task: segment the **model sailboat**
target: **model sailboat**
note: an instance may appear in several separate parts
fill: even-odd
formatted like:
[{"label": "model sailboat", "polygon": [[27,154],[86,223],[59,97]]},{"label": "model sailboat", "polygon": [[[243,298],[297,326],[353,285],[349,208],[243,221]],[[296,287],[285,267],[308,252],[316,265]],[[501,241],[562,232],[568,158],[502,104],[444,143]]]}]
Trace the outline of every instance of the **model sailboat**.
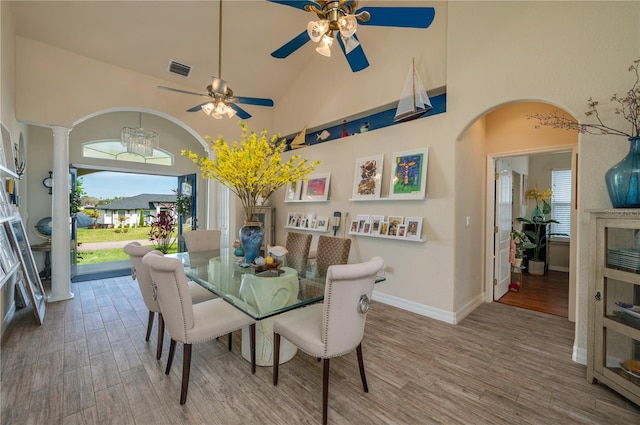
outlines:
[{"label": "model sailboat", "polygon": [[432,109],[432,105],[415,67],[415,61],[412,59],[412,65],[404,85],[393,122],[402,122],[415,119],[423,115],[427,112]]}]

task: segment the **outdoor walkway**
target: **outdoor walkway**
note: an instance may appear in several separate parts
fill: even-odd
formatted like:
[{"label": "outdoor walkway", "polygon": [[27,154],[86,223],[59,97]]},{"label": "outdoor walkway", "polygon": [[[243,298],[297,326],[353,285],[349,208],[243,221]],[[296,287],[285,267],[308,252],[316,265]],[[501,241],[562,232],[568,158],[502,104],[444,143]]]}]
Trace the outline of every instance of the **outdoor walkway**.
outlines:
[{"label": "outdoor walkway", "polygon": [[[94,242],[88,243],[84,242],[79,244],[78,248],[78,252],[97,250],[119,248],[123,248],[127,244],[134,241],[130,240],[124,241],[116,241]],[[136,240],[142,245],[150,245],[153,243],[148,239],[141,240]]]}]

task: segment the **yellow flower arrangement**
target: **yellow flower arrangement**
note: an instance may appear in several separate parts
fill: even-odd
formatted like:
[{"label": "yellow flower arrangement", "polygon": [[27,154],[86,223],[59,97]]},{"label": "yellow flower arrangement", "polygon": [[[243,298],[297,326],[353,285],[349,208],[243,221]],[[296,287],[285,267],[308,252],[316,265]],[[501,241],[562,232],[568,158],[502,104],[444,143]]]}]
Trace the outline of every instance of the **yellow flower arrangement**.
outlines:
[{"label": "yellow flower arrangement", "polygon": [[239,122],[242,129],[242,139],[240,143],[236,141],[229,145],[222,134],[215,140],[209,136],[204,137],[211,143],[214,158],[200,157],[192,151],[182,150],[181,154],[192,160],[200,169],[202,177],[214,179],[228,188],[240,198],[245,214],[245,220],[249,222],[256,221],[256,215],[264,204],[275,191],[289,183],[303,179],[319,165],[321,161],[314,161],[310,163],[299,155],[292,155],[288,161],[283,162],[281,155],[286,147],[286,143],[278,142],[279,134],[268,138],[266,129],[259,134],[249,130],[245,123]]},{"label": "yellow flower arrangement", "polygon": [[[529,199],[534,199],[536,203],[531,215],[532,220],[536,217],[540,217],[544,220],[545,216],[550,213],[551,209],[550,205],[547,201],[551,199],[553,189],[549,188],[542,192],[539,192],[537,186],[532,189],[530,189],[525,192],[525,196]],[[542,201],[542,207],[540,204]]]}]

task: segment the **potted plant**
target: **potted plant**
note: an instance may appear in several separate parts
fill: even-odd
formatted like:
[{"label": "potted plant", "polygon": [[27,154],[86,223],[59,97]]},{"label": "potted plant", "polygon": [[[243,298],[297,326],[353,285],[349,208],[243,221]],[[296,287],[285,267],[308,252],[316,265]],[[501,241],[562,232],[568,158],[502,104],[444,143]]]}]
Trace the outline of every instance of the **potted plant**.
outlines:
[{"label": "potted plant", "polygon": [[[546,259],[540,258],[541,249],[546,246],[546,242],[551,235],[547,230],[548,225],[552,223],[559,223],[558,221],[547,217],[551,212],[551,205],[546,201],[551,198],[552,192],[551,187],[540,193],[536,186],[535,188],[526,191],[526,197],[529,199],[534,199],[536,204],[531,214],[531,218],[521,217],[516,218],[522,223],[528,224],[534,230],[528,229],[523,230],[525,234],[535,246],[533,248],[533,256],[528,263],[528,270],[530,274],[537,275],[543,275],[545,272],[545,265]],[[553,234],[558,236],[562,235],[567,236],[566,234]]]},{"label": "potted plant", "polygon": [[299,155],[292,155],[286,162],[280,157],[286,148],[286,143],[279,140],[278,134],[268,138],[265,129],[259,135],[249,129],[245,123],[239,122],[242,129],[242,141],[228,144],[222,134],[215,140],[208,136],[213,152],[213,157],[200,157],[194,152],[184,150],[180,153],[192,160],[200,169],[202,177],[214,179],[228,188],[239,197],[245,213],[245,225],[240,231],[240,238],[245,256],[245,264],[250,263],[257,256],[262,243],[263,231],[260,226],[257,215],[262,207],[274,192],[287,184],[302,180],[318,166],[321,161],[314,161],[310,163]]},{"label": "potted plant", "polygon": [[511,263],[516,267],[521,267],[522,262],[526,255],[525,250],[532,249],[536,246],[522,230],[512,229],[511,234],[511,238],[513,243],[513,247],[514,261]]}]

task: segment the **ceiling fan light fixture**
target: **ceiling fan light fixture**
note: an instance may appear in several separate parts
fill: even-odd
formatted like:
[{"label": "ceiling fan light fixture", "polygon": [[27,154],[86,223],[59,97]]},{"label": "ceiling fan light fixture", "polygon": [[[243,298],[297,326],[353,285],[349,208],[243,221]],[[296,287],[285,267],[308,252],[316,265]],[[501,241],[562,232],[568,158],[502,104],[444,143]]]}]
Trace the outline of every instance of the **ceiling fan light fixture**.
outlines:
[{"label": "ceiling fan light fixture", "polygon": [[354,35],[357,29],[357,21],[354,15],[344,15],[338,19],[338,27],[341,34],[344,38],[348,38]]},{"label": "ceiling fan light fixture", "polygon": [[343,44],[344,46],[345,54],[349,54],[349,53],[360,45],[359,41],[354,37],[353,36],[346,38],[345,37],[341,35]]},{"label": "ceiling fan light fixture", "polygon": [[214,106],[213,102],[210,102],[203,105],[202,104],[202,109],[205,114],[209,115],[213,112],[214,108]]},{"label": "ceiling fan light fixture", "polygon": [[331,52],[330,48],[331,48],[333,42],[333,38],[325,34],[322,38],[318,46],[315,50],[320,54],[327,57],[331,57]]},{"label": "ceiling fan light fixture", "polygon": [[325,34],[329,28],[329,22],[326,20],[320,20],[318,21],[309,21],[307,28],[307,32],[311,40],[318,43]]}]

